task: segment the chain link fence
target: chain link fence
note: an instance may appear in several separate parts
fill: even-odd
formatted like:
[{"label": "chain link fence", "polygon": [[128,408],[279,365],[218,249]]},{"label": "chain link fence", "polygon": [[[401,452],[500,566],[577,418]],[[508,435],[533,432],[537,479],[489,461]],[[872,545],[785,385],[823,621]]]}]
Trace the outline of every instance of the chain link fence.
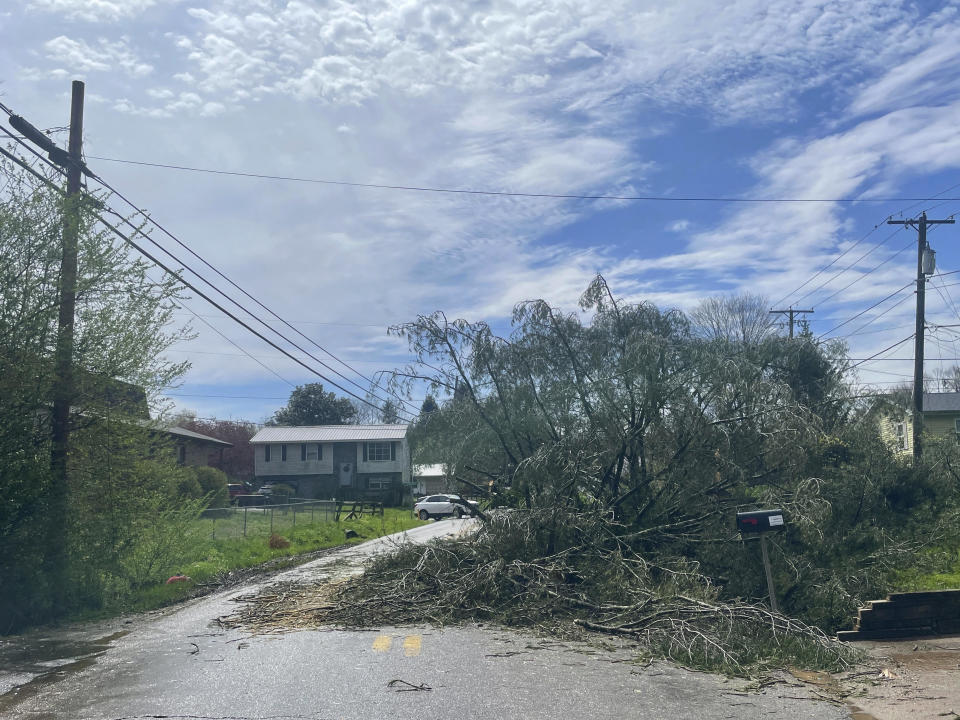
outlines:
[{"label": "chain link fence", "polygon": [[203,529],[214,539],[240,538],[245,537],[268,536],[275,532],[288,531],[299,526],[305,526],[336,521],[340,504],[333,500],[318,500],[314,501],[299,501],[283,504],[207,509],[201,515]]}]

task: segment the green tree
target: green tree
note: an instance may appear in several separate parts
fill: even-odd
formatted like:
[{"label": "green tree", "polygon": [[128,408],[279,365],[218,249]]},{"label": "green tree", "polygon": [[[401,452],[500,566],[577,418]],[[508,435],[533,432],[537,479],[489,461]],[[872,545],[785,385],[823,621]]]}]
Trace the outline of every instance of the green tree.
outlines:
[{"label": "green tree", "polygon": [[0,578],[0,632],[103,601],[110,578],[123,576],[116,559],[135,544],[143,523],[157,522],[155,513],[142,513],[144,506],[176,506],[177,468],[157,461],[146,479],[143,463],[152,441],[144,424],[147,402],[158,400],[164,387],[176,381],[187,366],[165,361],[164,350],[188,334],[171,326],[178,291],[174,281],[136,257],[97,224],[87,203],[81,210],[74,355],[76,392],[73,402],[66,547],[68,555],[67,605],[52,607],[52,579],[46,559],[56,553],[49,543],[50,453],[49,405],[51,396],[52,358],[57,326],[58,284],[63,197],[3,164],[0,197],[0,397],[0,495]]},{"label": "green tree", "polygon": [[287,406],[277,411],[267,424],[272,425],[300,426],[317,425],[339,425],[351,423],[358,412],[348,399],[337,397],[334,393],[325,391],[321,383],[310,383],[295,388],[291,393]]},{"label": "green tree", "polygon": [[397,405],[392,399],[386,399],[380,412],[380,421],[385,424],[396,424],[400,422],[399,413]]}]

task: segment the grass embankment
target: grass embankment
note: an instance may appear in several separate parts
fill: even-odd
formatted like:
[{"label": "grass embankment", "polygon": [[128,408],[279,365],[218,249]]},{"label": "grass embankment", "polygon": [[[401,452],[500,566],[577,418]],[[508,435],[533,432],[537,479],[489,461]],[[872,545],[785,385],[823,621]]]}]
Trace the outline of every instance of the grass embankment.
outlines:
[{"label": "grass embankment", "polygon": [[902,572],[897,579],[896,591],[916,591],[954,589],[960,589],[960,549],[935,551],[935,569],[914,569]]},{"label": "grass embankment", "polygon": [[[306,518],[299,521],[296,527],[276,527],[276,532],[291,543],[286,548],[270,548],[268,533],[245,537],[223,532],[222,524],[214,537],[211,531],[212,524],[209,519],[196,520],[189,534],[189,541],[176,566],[160,574],[157,584],[140,588],[119,611],[143,611],[165,606],[198,594],[198,589],[222,584],[233,571],[255,568],[269,562],[269,567],[264,569],[276,570],[297,564],[296,556],[346,544],[352,544],[398,532],[424,524],[405,509],[386,509],[383,516],[365,515],[360,519],[324,522],[319,512],[315,523],[309,523]],[[190,582],[165,584],[167,576],[180,572],[190,577]],[[353,530],[357,535],[348,539],[344,536],[347,530]]]}]

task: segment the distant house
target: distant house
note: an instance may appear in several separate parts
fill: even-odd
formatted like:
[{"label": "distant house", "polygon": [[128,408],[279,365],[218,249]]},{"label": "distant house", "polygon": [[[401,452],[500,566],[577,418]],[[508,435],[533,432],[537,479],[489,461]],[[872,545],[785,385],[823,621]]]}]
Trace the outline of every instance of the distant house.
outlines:
[{"label": "distant house", "polygon": [[[923,393],[923,426],[924,434],[948,438],[960,445],[960,392]],[[880,429],[882,438],[899,453],[906,455],[913,454],[913,425],[912,410],[884,413],[880,419]]]},{"label": "distant house", "polygon": [[450,489],[450,480],[443,464],[423,464],[413,466],[413,476],[414,494],[418,496],[428,495],[443,492]]},{"label": "distant house", "polygon": [[406,425],[351,425],[276,427],[264,427],[249,441],[254,448],[256,480],[261,483],[271,482],[288,484],[295,488],[297,496],[307,498],[367,499],[382,501],[389,504],[400,504],[411,479],[411,464]]},{"label": "distant house", "polygon": [[223,463],[223,452],[226,448],[233,447],[231,443],[176,426],[159,428],[155,431],[166,440],[172,444],[178,464],[195,467],[204,466],[220,467]]}]

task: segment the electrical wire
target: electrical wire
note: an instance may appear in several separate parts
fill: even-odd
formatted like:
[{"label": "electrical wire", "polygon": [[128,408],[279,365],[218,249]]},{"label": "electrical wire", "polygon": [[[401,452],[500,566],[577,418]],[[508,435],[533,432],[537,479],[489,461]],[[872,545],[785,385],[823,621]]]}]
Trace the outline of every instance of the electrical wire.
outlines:
[{"label": "electrical wire", "polygon": [[[850,358],[850,360],[859,360],[852,365],[851,365],[849,369],[855,368],[864,363],[875,359],[879,356],[901,345],[914,337],[915,333],[913,333],[869,357],[864,359]],[[901,360],[898,358],[880,358],[884,360]]]},{"label": "electrical wire", "polygon": [[[267,323],[224,292],[214,284],[197,272],[191,268],[179,258],[154,240],[139,227],[133,224],[130,220],[114,210],[104,205],[94,198],[94,201],[98,203],[103,207],[105,211],[117,217],[122,222],[130,226],[134,231],[170,257],[179,264],[187,268],[192,273],[218,293],[262,325],[268,330],[272,332],[281,338],[330,371],[364,391],[368,393],[377,400],[386,403],[384,399],[378,396],[372,391],[365,388],[316,357],[272,327]],[[260,303],[248,293],[220,273],[202,258],[184,245],[183,243],[176,238],[173,238],[180,244],[219,274],[245,294],[270,312],[273,312]],[[29,151],[52,167],[56,171],[62,174],[63,170],[55,166],[50,163],[31,147],[24,142],[19,140],[4,130],[0,129],[6,135],[10,137],[26,147]],[[353,397],[360,399],[373,407],[377,407],[344,388],[331,380],[327,379],[329,383],[349,394]],[[167,234],[173,237],[168,231],[153,220],[152,222]],[[400,412],[403,413],[404,419],[409,420],[413,419],[405,412],[401,408]],[[122,198],[131,206],[135,207],[128,199]],[[370,380],[358,372],[358,374],[369,381]],[[35,172],[33,174],[38,177],[43,177]],[[105,222],[102,217],[98,215],[103,222]],[[302,335],[304,335],[295,329],[294,330]],[[279,320],[283,320],[274,314]],[[316,345],[320,347],[316,342],[312,341]],[[49,183],[46,179],[42,181]],[[330,353],[324,349],[324,352]],[[112,188],[108,188],[115,192]],[[98,179],[98,182],[103,182]],[[118,195],[123,196],[118,193]]]},{"label": "electrical wire", "polygon": [[[871,198],[857,197],[833,198],[761,198],[714,196],[682,196],[597,195],[559,193],[480,190],[397,184],[382,184],[278,175],[239,171],[234,171],[152,162],[122,159],[103,156],[89,155],[90,159],[132,165],[218,175],[347,187],[462,195],[580,200],[603,200],[665,202],[715,202],[738,203],[846,203],[925,202],[936,198],[892,197]],[[960,198],[948,198],[944,201],[960,201]]]},{"label": "electrical wire", "polygon": [[911,281],[897,290],[878,301],[869,307],[834,327],[818,336],[818,340],[822,339],[827,335],[849,323],[861,316],[910,287],[914,283]]},{"label": "electrical wire", "polygon": [[[367,393],[380,402],[387,403],[384,399],[371,390],[365,388],[310,353],[272,327],[261,318],[250,311],[149,236],[127,218],[101,203],[105,211],[115,216],[122,222],[130,226],[134,231],[188,270],[222,296],[269,330],[328,370]],[[153,224],[235,287],[282,322],[289,324],[227,277],[174,236],[161,225],[144,214],[145,218]],[[4,129],[0,129],[3,133],[23,146],[35,156],[49,165],[58,173],[63,174],[63,170],[51,163],[25,142],[12,135]],[[317,343],[295,328],[289,326],[296,332],[376,387],[381,387],[377,383],[342,361]],[[119,196],[139,213],[143,214],[133,203],[94,174],[89,173],[100,183]],[[327,381],[354,397],[359,397],[331,381]],[[391,393],[404,405],[412,406],[395,393]],[[401,409],[404,419],[411,420],[411,416]]]},{"label": "electrical wire", "polygon": [[[145,219],[225,281],[274,318],[316,347],[335,361],[340,363],[375,387],[390,393],[400,403],[412,408],[410,404],[399,395],[391,392],[344,361],[299,330],[247,291],[189,247],[165,227],[146,213],[119,191],[97,174],[93,174],[94,179],[112,193],[119,197]],[[275,330],[266,322],[250,313],[254,317],[266,327],[282,337],[292,345],[330,371],[364,391],[368,390],[310,353]],[[215,287],[192,269],[191,272],[212,287]],[[386,402],[382,397],[376,397],[382,402]],[[231,299],[238,307],[242,306]]]},{"label": "electrical wire", "polygon": [[[94,210],[90,213],[121,239],[184,286],[194,292],[222,313],[266,343],[329,384],[365,404],[381,412],[383,410],[379,406],[343,387],[259,332],[232,313],[177,272],[168,266]],[[0,146],[0,153],[30,172],[42,182],[60,194],[65,195],[63,190]]]}]

